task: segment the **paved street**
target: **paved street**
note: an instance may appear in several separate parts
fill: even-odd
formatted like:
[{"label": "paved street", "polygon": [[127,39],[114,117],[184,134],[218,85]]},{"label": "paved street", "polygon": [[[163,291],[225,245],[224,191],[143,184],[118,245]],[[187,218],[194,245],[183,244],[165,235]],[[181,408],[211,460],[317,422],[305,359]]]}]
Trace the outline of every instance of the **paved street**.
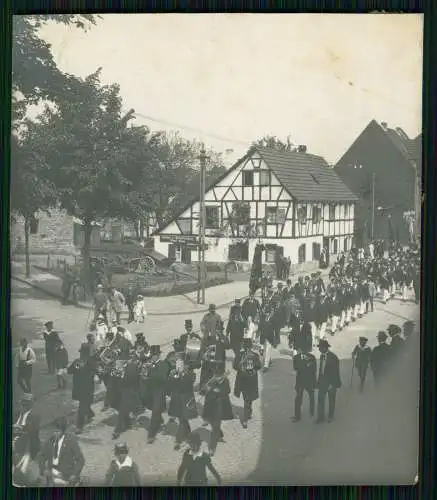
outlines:
[{"label": "paved street", "polygon": [[[419,370],[418,340],[413,342],[408,361],[394,371],[386,386],[376,393],[369,375],[365,395],[358,394],[356,387],[350,388],[351,368],[350,354],[359,334],[368,336],[371,348],[376,344],[376,332],[391,323],[402,324],[405,319],[418,319],[418,307],[411,301],[404,304],[397,299],[386,305],[377,302],[375,312],[367,315],[331,339],[332,349],[341,359],[341,371],[343,386],[338,395],[336,417],[334,423],[317,426],[310,420],[304,403],[302,422],[293,425],[294,373],[285,335],[279,349],[274,352],[273,364],[269,372],[260,376],[261,398],[254,406],[254,417],[246,431],[242,429],[238,419],[223,424],[226,444],[219,444],[214,462],[225,483],[242,484],[351,484],[384,484],[411,483],[416,473]],[[87,310],[62,305],[27,285],[12,282],[12,332],[14,344],[23,334],[31,340],[39,359],[34,371],[34,385],[38,411],[42,412],[43,422],[49,422],[58,415],[71,413],[70,390],[66,393],[50,392],[57,383],[46,371],[43,355],[43,340],[36,337],[44,320],[53,319],[62,336],[72,359],[86,334]],[[140,420],[141,426],[121,436],[129,445],[132,457],[138,462],[144,485],[172,484],[182,453],[173,451],[175,428],[170,426],[168,436],[160,435],[154,445],[146,445],[147,412]],[[87,461],[82,475],[89,486],[100,484],[110,460],[114,442],[111,437],[115,419],[111,412],[101,413],[101,403],[96,403],[96,419],[79,440]],[[150,343],[167,343],[183,330],[184,316],[148,317],[145,325],[133,326],[131,332],[143,331]],[[204,441],[208,441],[209,429],[201,427],[201,418],[193,421],[192,429],[199,428]],[[242,402],[232,398],[236,416],[242,411]],[[203,314],[191,315],[196,329]],[[46,437],[51,430],[49,425],[41,433]],[[219,311],[226,318],[227,308]],[[234,374],[230,380],[233,387]]]}]

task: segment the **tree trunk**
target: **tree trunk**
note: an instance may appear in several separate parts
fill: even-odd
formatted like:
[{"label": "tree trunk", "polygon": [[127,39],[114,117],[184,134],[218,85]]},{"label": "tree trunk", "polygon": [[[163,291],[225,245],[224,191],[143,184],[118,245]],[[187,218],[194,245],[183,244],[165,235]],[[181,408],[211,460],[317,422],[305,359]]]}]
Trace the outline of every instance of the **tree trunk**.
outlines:
[{"label": "tree trunk", "polygon": [[92,231],[92,226],[90,222],[86,221],[83,226],[84,235],[83,256],[84,273],[85,281],[84,285],[85,293],[88,297],[91,293],[92,287],[91,281],[92,277],[90,262],[91,235]]},{"label": "tree trunk", "polygon": [[30,278],[31,274],[30,257],[30,217],[26,216],[25,215],[24,221],[25,243],[25,276],[26,278]]}]

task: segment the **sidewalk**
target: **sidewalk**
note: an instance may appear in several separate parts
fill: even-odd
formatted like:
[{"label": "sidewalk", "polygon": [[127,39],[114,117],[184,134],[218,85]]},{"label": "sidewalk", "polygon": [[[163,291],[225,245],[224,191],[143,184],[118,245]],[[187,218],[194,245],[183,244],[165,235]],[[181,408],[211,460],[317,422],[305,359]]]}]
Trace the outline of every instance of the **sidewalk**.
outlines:
[{"label": "sidewalk", "polygon": [[[221,308],[226,307],[232,304],[236,298],[246,298],[248,295],[248,282],[234,281],[234,282],[207,288],[205,291],[205,304],[197,304],[197,290],[188,294],[163,297],[146,297],[145,300],[147,315],[152,316],[187,315],[202,312],[207,312],[208,308],[208,304],[214,303],[217,308]],[[27,284],[46,293],[51,296],[57,298],[61,298],[61,290],[62,280],[56,276],[45,272],[34,273],[30,279],[25,278],[24,271],[24,264],[13,262],[11,265],[11,278]],[[79,302],[78,307],[89,310],[92,306],[92,302]],[[299,276],[308,274],[310,271],[301,271],[290,277],[294,281]],[[327,276],[329,269],[322,270],[322,275]]]}]

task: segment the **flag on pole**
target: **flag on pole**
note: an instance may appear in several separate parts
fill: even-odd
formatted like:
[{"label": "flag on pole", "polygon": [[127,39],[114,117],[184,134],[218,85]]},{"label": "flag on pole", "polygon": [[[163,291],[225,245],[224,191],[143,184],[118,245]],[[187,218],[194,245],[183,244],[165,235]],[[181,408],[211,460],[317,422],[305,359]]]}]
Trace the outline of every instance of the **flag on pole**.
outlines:
[{"label": "flag on pole", "polygon": [[255,248],[250,278],[249,285],[249,291],[254,293],[260,288],[262,279],[262,253],[264,249],[264,245],[257,244]]}]

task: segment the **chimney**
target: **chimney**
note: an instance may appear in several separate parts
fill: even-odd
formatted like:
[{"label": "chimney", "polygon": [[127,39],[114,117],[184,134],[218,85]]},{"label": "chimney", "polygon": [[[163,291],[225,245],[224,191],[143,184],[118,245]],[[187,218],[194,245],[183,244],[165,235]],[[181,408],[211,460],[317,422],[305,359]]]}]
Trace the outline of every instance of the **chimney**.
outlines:
[{"label": "chimney", "polygon": [[307,151],[307,146],[305,145],[299,145],[298,148],[298,152],[301,153],[306,153]]},{"label": "chimney", "polygon": [[381,125],[384,130],[387,130],[387,122],[381,122]]}]

